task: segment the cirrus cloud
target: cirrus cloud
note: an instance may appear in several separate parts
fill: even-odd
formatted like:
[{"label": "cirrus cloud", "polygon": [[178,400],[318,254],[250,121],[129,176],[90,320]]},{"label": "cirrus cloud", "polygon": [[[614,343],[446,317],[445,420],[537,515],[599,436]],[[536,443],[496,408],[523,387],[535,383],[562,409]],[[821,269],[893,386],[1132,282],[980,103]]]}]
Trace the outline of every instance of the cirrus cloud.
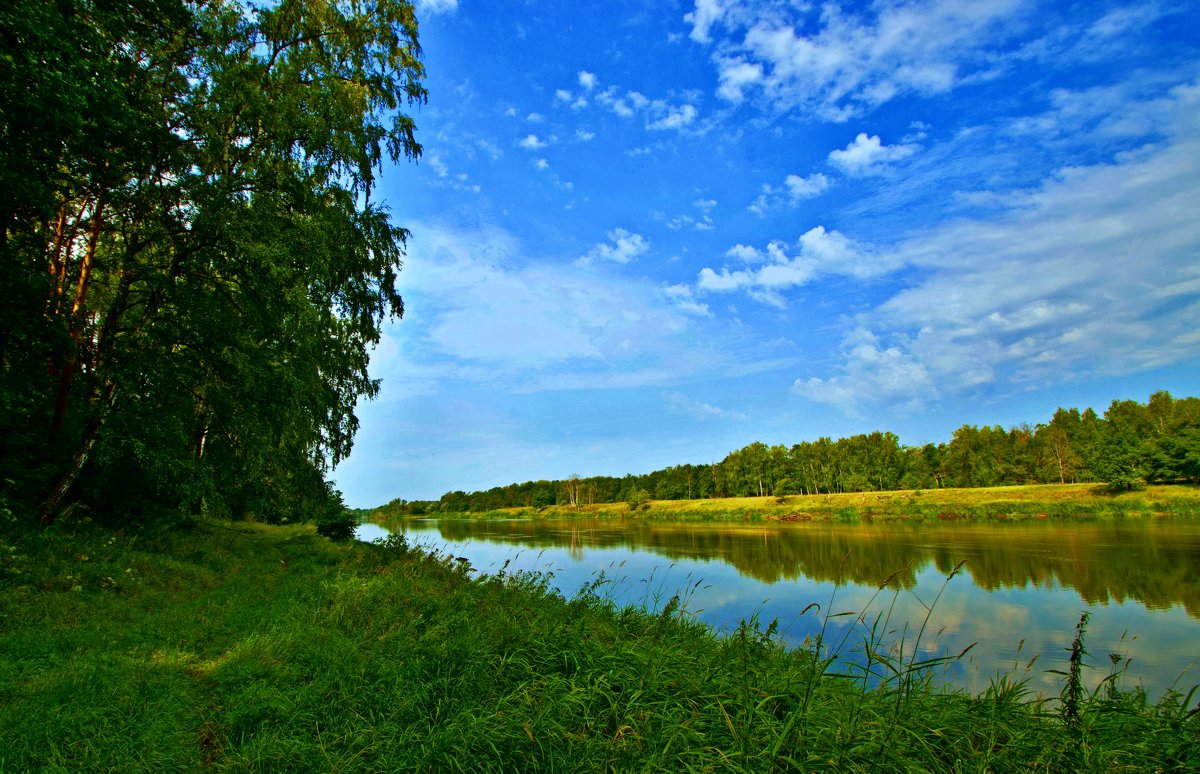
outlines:
[{"label": "cirrus cloud", "polygon": [[870,404],[917,406],[940,395],[964,394],[981,385],[1001,381],[1013,386],[1055,383],[1082,375],[1127,373],[1162,367],[1196,357],[1200,342],[1200,208],[1200,84],[1173,88],[1170,97],[1141,104],[1170,135],[1168,140],[1121,153],[1108,162],[1063,169],[1034,189],[1005,196],[1002,209],[992,217],[964,218],[911,236],[886,250],[897,264],[916,272],[917,278],[869,313],[859,316],[843,341],[837,366],[830,374],[801,376],[794,388],[807,397],[851,410]]}]

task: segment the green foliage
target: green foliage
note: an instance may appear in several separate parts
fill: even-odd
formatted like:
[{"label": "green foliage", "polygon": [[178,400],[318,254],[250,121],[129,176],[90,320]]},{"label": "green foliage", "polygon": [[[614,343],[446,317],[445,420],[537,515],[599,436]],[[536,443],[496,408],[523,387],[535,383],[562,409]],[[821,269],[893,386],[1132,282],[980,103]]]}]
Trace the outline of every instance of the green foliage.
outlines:
[{"label": "green foliage", "polygon": [[328,538],[334,541],[346,541],[352,539],[360,522],[357,515],[344,506],[341,493],[326,483],[326,496],[322,501],[312,504],[314,509],[310,514],[310,520],[315,523],[317,534]]},{"label": "green foliage", "polygon": [[382,162],[420,154],[412,120],[402,109],[425,99],[415,16],[408,0],[348,4],[326,0],[285,0],[266,6],[235,0],[200,5],[174,0],[14,2],[0,9],[0,256],[5,280],[4,347],[0,354],[0,465],[13,472],[12,497],[40,508],[46,522],[67,502],[112,503],[123,518],[158,517],[180,508],[273,520],[308,511],[325,499],[324,472],[349,453],[357,424],[353,405],[379,391],[366,369],[383,321],[404,311],[395,283],[407,235],[370,196]]},{"label": "green foliage", "polygon": [[316,521],[316,533],[335,541],[346,541],[353,538],[359,523],[357,518],[347,512],[337,515],[324,517]]},{"label": "green foliage", "polygon": [[555,504],[556,500],[553,492],[546,488],[540,488],[533,494],[531,502],[533,508],[544,508]]}]

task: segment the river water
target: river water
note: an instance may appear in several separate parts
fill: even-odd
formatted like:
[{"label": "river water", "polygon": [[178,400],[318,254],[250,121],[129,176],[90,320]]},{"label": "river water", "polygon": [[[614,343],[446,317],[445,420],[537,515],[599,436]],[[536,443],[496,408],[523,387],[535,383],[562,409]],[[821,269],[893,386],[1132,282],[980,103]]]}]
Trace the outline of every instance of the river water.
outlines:
[{"label": "river water", "polygon": [[[999,673],[1022,678],[1035,693],[1056,694],[1061,677],[1047,670],[1066,670],[1068,653],[1081,613],[1088,611],[1086,683],[1093,686],[1108,674],[1116,654],[1124,687],[1143,686],[1154,698],[1173,687],[1185,693],[1200,681],[1200,521],[1145,519],[1088,523],[1022,523],[726,524],[659,522],[640,520],[459,520],[413,519],[387,525],[414,544],[467,560],[476,573],[523,570],[549,573],[552,586],[568,598],[588,586],[617,604],[659,610],[677,593],[687,612],[719,631],[731,631],[743,620],[756,620],[760,628],[775,620],[784,640],[798,646],[824,632],[824,643],[849,663],[861,660],[864,640],[880,644],[896,657],[924,659],[969,652],[938,667],[938,678],[978,693]],[[362,525],[358,537],[368,541],[388,534],[384,526]]]}]

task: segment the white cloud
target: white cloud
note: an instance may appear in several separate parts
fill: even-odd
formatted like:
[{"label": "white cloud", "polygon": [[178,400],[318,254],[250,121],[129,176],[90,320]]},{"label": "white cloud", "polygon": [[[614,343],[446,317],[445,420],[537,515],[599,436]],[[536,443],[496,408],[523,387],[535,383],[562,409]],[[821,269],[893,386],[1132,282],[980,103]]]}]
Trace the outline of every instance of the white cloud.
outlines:
[{"label": "white cloud", "polygon": [[[410,290],[407,296],[409,310],[405,324],[422,332],[417,341],[433,351],[422,358],[428,363],[435,352],[455,359],[459,365],[453,373],[470,378],[482,377],[485,372],[472,370],[473,364],[522,367],[574,358],[599,358],[602,352],[583,325],[571,324],[573,300],[558,283],[548,284],[540,268],[511,269],[511,264],[517,257],[517,246],[510,236],[496,231],[464,235],[426,228],[415,233],[405,271]],[[563,324],[546,325],[547,318]],[[415,332],[403,329],[410,340]],[[421,353],[410,355],[422,360]]]},{"label": "white cloud", "polygon": [[695,315],[705,317],[711,317],[712,313],[707,304],[703,304],[697,300],[691,287],[683,284],[677,284],[664,287],[664,294],[670,302],[674,304],[677,309]]},{"label": "white cloud", "polygon": [[537,169],[541,170],[545,170],[549,168],[549,162],[544,158],[539,158],[534,161],[534,165]]},{"label": "white cloud", "polygon": [[898,260],[871,247],[856,243],[838,231],[829,231],[818,225],[801,236],[795,245],[794,255],[789,258],[789,244],[778,240],[771,241],[763,251],[739,243],[726,251],[726,256],[750,264],[764,264],[756,268],[730,270],[727,266],[719,271],[706,267],[698,273],[697,288],[702,291],[719,292],[746,290],[754,299],[782,308],[787,304],[780,291],[804,285],[824,276],[837,275],[866,279],[884,274],[900,267]]},{"label": "white cloud", "polygon": [[576,264],[585,266],[601,262],[614,262],[620,264],[627,264],[648,251],[649,243],[642,235],[630,232],[622,227],[606,233],[610,242],[596,244],[588,253],[577,260]]},{"label": "white cloud", "polygon": [[577,111],[587,107],[589,103],[585,95],[576,96],[571,91],[559,88],[555,92],[555,100],[558,102],[568,103],[572,111]]},{"label": "white cloud", "polygon": [[452,14],[458,10],[458,0],[416,0],[415,7],[420,17],[423,18],[428,15]]},{"label": "white cloud", "polygon": [[1098,38],[1115,38],[1127,34],[1132,30],[1139,28],[1156,21],[1160,14],[1159,10],[1154,3],[1144,3],[1128,7],[1117,8],[1109,12],[1091,25],[1088,30],[1089,34]]},{"label": "white cloud", "polygon": [[647,128],[653,130],[684,129],[694,122],[698,114],[697,109],[688,103],[680,106],[666,107],[665,114],[647,124]]},{"label": "white cloud", "polygon": [[547,147],[547,143],[534,134],[529,134],[518,143],[519,147],[529,150],[537,150]]},{"label": "white cloud", "polygon": [[637,91],[627,91],[622,95],[615,86],[611,86],[596,95],[597,101],[609,108],[615,114],[624,118],[631,118],[640,114],[645,116],[647,130],[674,130],[682,132],[693,129],[699,116],[699,110],[691,103],[672,104],[660,99],[651,99]]},{"label": "white cloud", "polygon": [[739,243],[727,251],[725,255],[731,258],[735,258],[746,263],[759,263],[765,260],[765,255],[760,251],[750,246]]},{"label": "white cloud", "polygon": [[1163,129],[1157,122],[1158,113],[1174,99],[1163,95],[1176,83],[1173,77],[1139,73],[1139,77],[1125,81],[1082,89],[1059,88],[1049,91],[1051,108],[1044,113],[1017,118],[1007,123],[1005,129],[1012,136],[1048,144],[1058,148],[1083,144],[1102,147],[1110,143],[1156,135]]},{"label": "white cloud", "polygon": [[587,142],[595,138],[595,133],[590,131],[580,129],[576,131],[576,136],[580,141]]},{"label": "white cloud", "polygon": [[438,153],[432,153],[426,158],[437,179],[431,183],[437,187],[471,193],[480,193],[481,187],[477,184],[471,183],[469,175],[465,173],[452,174],[449,166]]},{"label": "white cloud", "polygon": [[938,384],[924,364],[903,346],[882,347],[877,337],[869,331],[859,328],[848,335],[843,342],[842,353],[846,365],[839,376],[824,380],[814,377],[796,380],[794,387],[797,393],[815,401],[839,406],[854,415],[863,395],[869,396],[880,404],[899,403],[904,409],[917,409],[922,402],[938,395]]},{"label": "white cloud", "polygon": [[709,291],[732,291],[746,286],[752,283],[751,274],[745,271],[730,272],[726,269],[722,269],[720,274],[705,266],[698,274],[697,286],[700,290]]},{"label": "white cloud", "polygon": [[[542,262],[525,259],[519,241],[500,229],[466,230],[413,223],[405,269],[406,319],[387,327],[387,335],[371,363],[372,374],[403,385],[402,393],[441,394],[449,382],[493,383],[509,393],[567,389],[618,389],[648,386],[668,387],[711,374],[715,368],[726,374],[750,374],[784,366],[771,347],[749,349],[732,341],[725,325],[697,335],[694,325],[710,325],[708,309],[697,302],[687,286],[665,288],[650,279],[612,274],[601,264],[584,271],[558,259]],[[609,236],[614,243],[601,246],[620,251],[619,243],[636,244],[641,238],[617,228]]]},{"label": "white cloud", "polygon": [[795,175],[788,175],[784,181],[793,202],[818,196],[829,187],[829,180],[824,174],[816,173],[806,177],[802,177]]},{"label": "white cloud", "polygon": [[503,152],[497,144],[488,138],[476,138],[475,143],[480,151],[481,150],[486,154],[494,161],[498,160],[503,156]]},{"label": "white cloud", "polygon": [[865,279],[892,271],[900,267],[900,261],[877,249],[857,244],[838,231],[827,231],[820,225],[800,236],[799,243],[803,255],[814,262],[824,273],[841,274]]},{"label": "white cloud", "polygon": [[778,200],[778,190],[767,184],[762,185],[762,193],[747,208],[762,218],[771,209]]},{"label": "white cloud", "polygon": [[756,0],[734,4],[715,0],[697,0],[694,11],[686,15],[693,41],[713,45],[719,81],[717,95],[736,104],[753,90],[781,109],[804,109],[832,121],[844,121],[861,111],[908,93],[930,94],[945,93],[971,74],[994,65],[988,45],[1005,39],[1017,25],[1030,4],[1024,0],[976,0],[967,4],[956,0],[891,0],[870,4],[860,12],[852,12],[832,3],[784,3]]},{"label": "white cloud", "polygon": [[740,412],[726,410],[705,402],[694,400],[679,392],[669,392],[663,396],[669,410],[688,416],[696,420],[702,421],[714,419],[744,419],[745,415]]},{"label": "white cloud", "polygon": [[698,216],[687,214],[680,215],[670,219],[661,213],[656,213],[654,218],[664,221],[667,227],[674,230],[689,228],[701,231],[710,231],[716,228],[711,213],[718,203],[716,200],[701,199],[694,200],[692,205],[698,212]]},{"label": "white cloud", "polygon": [[[1089,22],[1086,27],[1075,28],[1054,37],[1050,45],[1045,45],[1040,53],[1042,61],[1060,61],[1071,60],[1090,63],[1109,62],[1116,56],[1126,54],[1147,29],[1157,25],[1186,25],[1191,23],[1195,11],[1186,4],[1150,1],[1124,3]],[[1101,11],[1104,4],[1096,3],[1094,10]],[[1174,20],[1164,21],[1169,16],[1177,16]]]},{"label": "white cloud", "polygon": [[845,149],[831,151],[828,157],[829,162],[853,177],[880,173],[885,164],[907,158],[917,151],[919,146],[911,144],[884,146],[878,135],[869,136],[864,132],[859,134]]},{"label": "white cloud", "polygon": [[806,177],[791,174],[786,177],[782,186],[774,186],[770,184],[763,184],[759,196],[747,208],[761,217],[771,210],[784,205],[795,206],[802,201],[821,195],[831,185],[828,177],[821,173],[814,173]]},{"label": "white cloud", "polygon": [[718,62],[719,77],[718,96],[730,102],[740,103],[749,87],[761,84],[764,80],[765,73],[762,63],[751,63],[739,58],[729,59],[720,58]]},{"label": "white cloud", "polygon": [[598,101],[607,106],[617,115],[626,118],[634,116],[636,112],[627,99],[619,95],[616,87],[610,86],[597,96]]},{"label": "white cloud", "polygon": [[709,30],[725,13],[724,3],[720,0],[696,0],[694,11],[685,15],[684,21],[693,25],[690,36],[693,40],[703,43],[709,42]]},{"label": "white cloud", "polygon": [[579,85],[589,92],[597,86],[597,77],[594,73],[580,70],[577,77]]},{"label": "white cloud", "polygon": [[1128,374],[1196,358],[1200,307],[1200,157],[1200,85],[1175,88],[1169,98],[1142,102],[1139,108],[1171,137],[1103,163],[1065,168],[1032,190],[1006,195],[990,217],[965,218],[916,234],[886,251],[891,260],[914,269],[914,280],[864,316],[843,344],[838,367],[831,373],[803,376],[795,388],[808,397],[851,409],[872,404],[914,405],[940,395],[967,393],[979,385],[1002,382],[1012,386],[1054,384],[1085,374]]}]

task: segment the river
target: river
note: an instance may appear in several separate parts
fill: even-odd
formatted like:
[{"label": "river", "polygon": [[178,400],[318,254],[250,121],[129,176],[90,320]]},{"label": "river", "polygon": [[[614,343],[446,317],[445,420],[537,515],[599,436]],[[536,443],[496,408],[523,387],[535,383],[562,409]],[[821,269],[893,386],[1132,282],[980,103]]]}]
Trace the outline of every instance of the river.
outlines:
[{"label": "river", "polygon": [[[881,642],[895,655],[917,660],[969,652],[938,667],[938,678],[976,693],[999,673],[1024,679],[1035,693],[1057,694],[1060,677],[1049,670],[1066,670],[1068,650],[1082,611],[1088,611],[1086,683],[1095,686],[1110,672],[1113,653],[1124,672],[1122,687],[1142,686],[1155,698],[1172,686],[1186,693],[1200,678],[1200,521],[1133,519],[1112,522],[793,524],[731,524],[661,522],[640,520],[455,520],[413,519],[389,524],[414,544],[467,560],[475,573],[522,570],[549,573],[552,586],[568,598],[587,586],[619,605],[637,605],[657,611],[678,593],[687,612],[719,631],[730,631],[746,618],[764,627],[774,619],[784,640],[799,646],[824,631],[825,646],[851,662],[860,658],[864,640]],[[370,540],[388,534],[384,526],[362,525],[359,539]]]}]

